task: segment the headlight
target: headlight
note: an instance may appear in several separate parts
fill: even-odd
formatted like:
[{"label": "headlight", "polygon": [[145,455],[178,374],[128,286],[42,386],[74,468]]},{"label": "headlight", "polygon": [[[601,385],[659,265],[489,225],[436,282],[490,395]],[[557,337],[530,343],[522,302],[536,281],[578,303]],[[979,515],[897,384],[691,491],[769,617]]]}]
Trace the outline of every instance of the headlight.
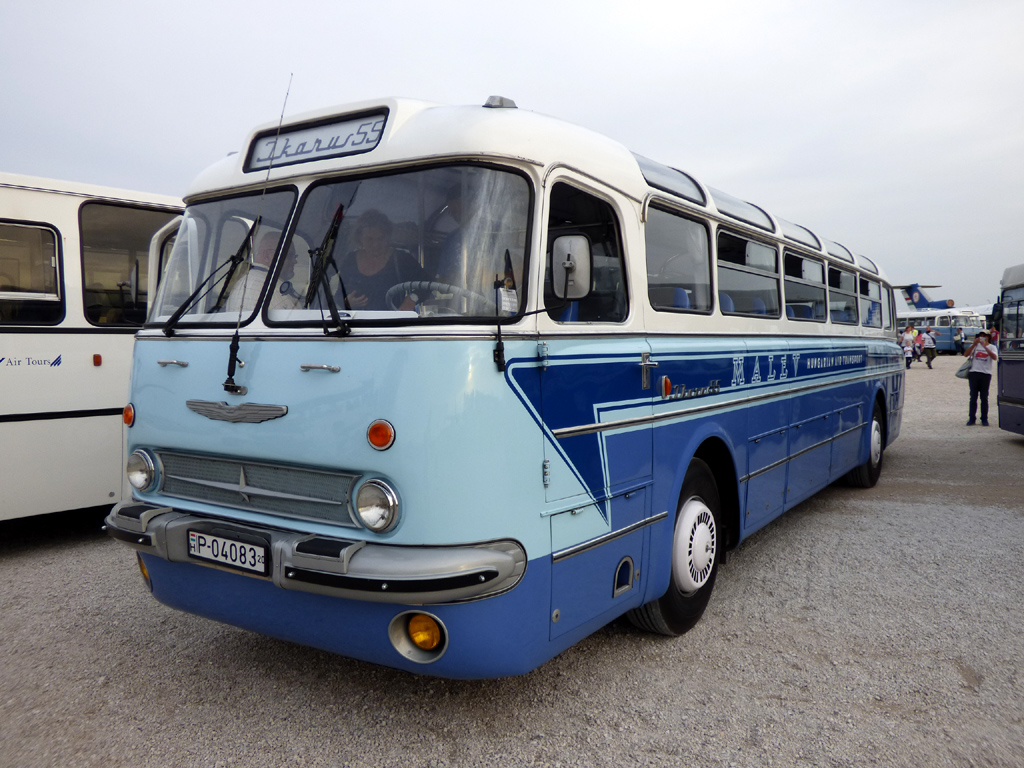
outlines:
[{"label": "headlight", "polygon": [[153,486],[156,475],[154,462],[148,453],[137,449],[128,458],[126,465],[126,472],[129,483],[138,491],[149,491]]},{"label": "headlight", "polygon": [[391,487],[382,481],[378,480],[369,480],[362,485],[356,495],[356,511],[360,521],[366,528],[378,533],[386,531],[392,527],[398,518],[398,502],[397,495]]}]

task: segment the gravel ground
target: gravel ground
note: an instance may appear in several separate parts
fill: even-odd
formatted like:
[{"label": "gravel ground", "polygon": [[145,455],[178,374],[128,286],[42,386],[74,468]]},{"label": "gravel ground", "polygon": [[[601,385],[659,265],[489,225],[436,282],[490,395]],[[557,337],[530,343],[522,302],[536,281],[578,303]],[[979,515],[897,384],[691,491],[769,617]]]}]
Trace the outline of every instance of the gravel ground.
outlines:
[{"label": "gravel ground", "polygon": [[564,766],[1024,766],[1024,690],[1021,686],[1024,601],[1024,440],[995,428],[965,427],[967,384],[952,377],[958,360],[943,356],[931,371],[918,363],[908,374],[903,434],[887,453],[882,478],[873,491],[831,487],[744,542],[723,567],[708,610],[696,628],[678,640],[646,635],[619,620],[528,675],[499,681],[465,682],[420,678],[254,635],[167,609],[151,599],[136,570],[133,553],[98,532],[99,515],[84,513],[0,524],[0,766],[246,766],[485,766],[526,764]]}]

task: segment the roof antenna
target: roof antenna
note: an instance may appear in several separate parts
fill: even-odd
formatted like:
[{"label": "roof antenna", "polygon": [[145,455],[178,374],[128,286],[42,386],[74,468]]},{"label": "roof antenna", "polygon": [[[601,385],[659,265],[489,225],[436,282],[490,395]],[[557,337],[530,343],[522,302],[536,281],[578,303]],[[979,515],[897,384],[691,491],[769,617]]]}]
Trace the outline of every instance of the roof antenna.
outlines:
[{"label": "roof antenna", "polygon": [[[247,393],[247,387],[235,384],[234,377],[236,363],[244,367],[244,363],[237,358],[240,339],[239,331],[245,304],[245,297],[248,279],[252,269],[247,269],[243,279],[241,299],[234,332],[229,347],[229,357],[227,369],[227,377],[223,385],[224,390],[230,394],[243,395]],[[255,250],[256,235],[262,216],[262,209],[276,154],[272,153],[267,169],[266,177],[261,195],[256,218],[248,236],[249,244],[249,254],[250,260]],[[294,73],[290,73],[283,104],[275,137],[275,151],[283,123],[283,118]]]}]

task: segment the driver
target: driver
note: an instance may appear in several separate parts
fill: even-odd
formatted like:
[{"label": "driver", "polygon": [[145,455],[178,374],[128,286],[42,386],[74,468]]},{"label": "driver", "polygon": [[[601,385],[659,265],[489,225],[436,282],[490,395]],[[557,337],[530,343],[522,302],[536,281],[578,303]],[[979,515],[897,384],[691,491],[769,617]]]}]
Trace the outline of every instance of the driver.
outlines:
[{"label": "driver", "polygon": [[350,309],[389,310],[393,309],[412,310],[416,302],[415,296],[409,292],[394,299],[395,306],[388,306],[384,298],[390,288],[402,283],[429,280],[428,275],[409,252],[391,246],[392,224],[385,214],[376,209],[370,209],[361,214],[355,229],[354,238],[357,248],[346,255],[338,267],[342,280],[339,305]]}]

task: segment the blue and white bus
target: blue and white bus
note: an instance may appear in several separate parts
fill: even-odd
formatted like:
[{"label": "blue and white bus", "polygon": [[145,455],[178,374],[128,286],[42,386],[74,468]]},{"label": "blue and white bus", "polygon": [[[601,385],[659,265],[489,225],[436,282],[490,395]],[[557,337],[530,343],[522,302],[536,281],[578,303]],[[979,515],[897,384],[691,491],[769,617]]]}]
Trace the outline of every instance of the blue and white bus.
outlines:
[{"label": "blue and white bus", "polygon": [[948,309],[932,309],[897,312],[898,329],[902,330],[908,324],[919,330],[930,327],[936,342],[936,348],[939,353],[945,352],[959,354],[955,340],[956,330],[963,329],[963,349],[969,347],[978,331],[984,328],[985,319],[973,310],[966,308],[950,308]]},{"label": "blue and white bus", "polygon": [[128,472],[135,498],[111,511],[108,532],[136,549],[143,574],[157,601],[253,631],[413,672],[461,679],[526,673],[622,614],[651,631],[679,635],[695,624],[707,605],[724,553],[785,511],[841,477],[870,488],[881,472],[885,447],[900,433],[904,370],[890,285],[873,261],[587,130],[524,110],[496,96],[483,105],[451,107],[390,98],[311,113],[254,130],[241,151],[206,170],[193,185],[162,287],[136,344],[131,392]]}]

